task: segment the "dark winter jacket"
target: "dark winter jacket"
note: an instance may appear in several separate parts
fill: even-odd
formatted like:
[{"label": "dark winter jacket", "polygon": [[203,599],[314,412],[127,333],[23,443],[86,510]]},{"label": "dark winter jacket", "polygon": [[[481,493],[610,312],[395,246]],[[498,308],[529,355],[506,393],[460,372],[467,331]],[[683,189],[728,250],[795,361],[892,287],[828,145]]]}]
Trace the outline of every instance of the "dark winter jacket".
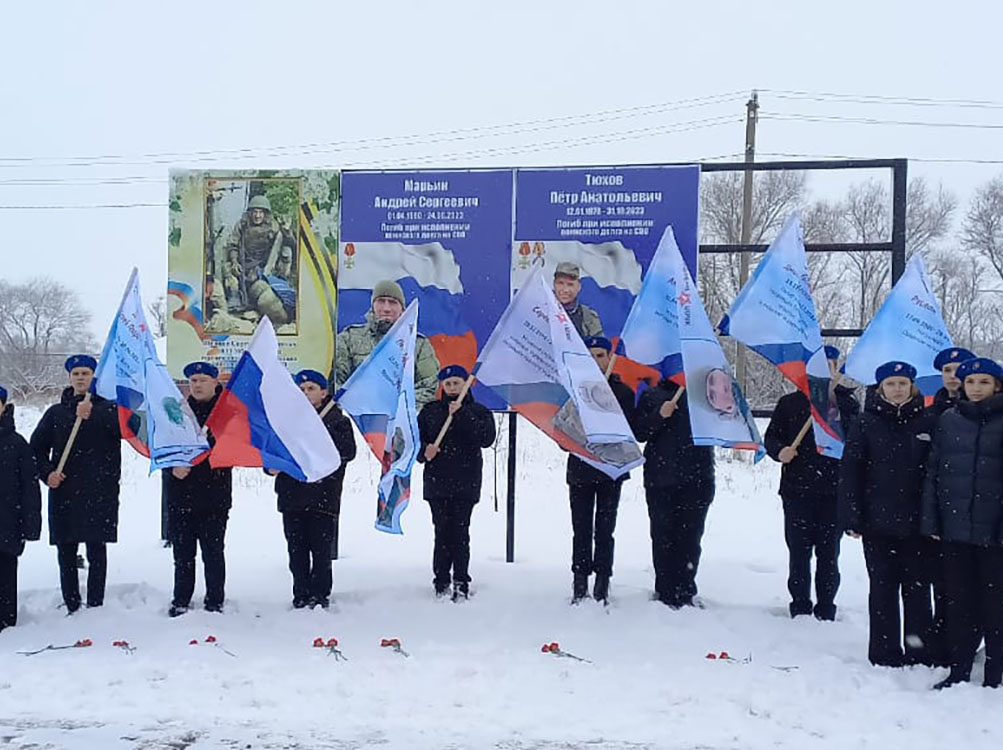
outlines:
[{"label": "dark winter jacket", "polygon": [[935,395],[933,403],[927,409],[938,416],[957,404],[959,400],[964,400],[963,391],[959,391],[958,397],[952,397],[946,388],[940,388]]},{"label": "dark winter jacket", "polygon": [[873,387],[867,390],[864,412],[853,425],[847,438],[839,473],[839,518],[843,529],[860,533],[905,538],[919,535],[924,473],[937,418],[925,410],[923,396],[917,395],[899,407],[885,401]]},{"label": "dark winter jacket", "polygon": [[[566,473],[566,480],[569,485],[579,486],[614,482],[609,476],[600,470],[589,465],[573,454],[569,454]],[[615,397],[630,427],[634,431],[635,405],[635,395],[632,389],[628,386],[616,375],[612,375],[609,379],[609,383]],[[615,481],[622,482],[628,478],[630,474],[625,474]]]},{"label": "dark winter jacket", "polygon": [[419,413],[418,422],[421,444],[418,460],[425,463],[423,485],[425,499],[436,498],[456,498],[470,500],[476,503],[480,497],[482,477],[482,449],[490,447],[495,440],[496,430],[493,414],[484,406],[476,402],[469,392],[463,399],[463,405],[456,413],[441,443],[438,455],[431,461],[425,461],[425,448],[434,442],[448,415],[448,403],[456,399],[442,393],[439,399],[426,404]]},{"label": "dark winter jacket", "polygon": [[945,541],[965,543],[981,546],[997,546],[1003,543],[1003,393],[978,402],[961,401],[941,415],[935,433],[924,490],[922,520],[923,534],[940,536]]},{"label": "dark winter jacket", "polygon": [[15,431],[14,404],[7,404],[0,414],[0,553],[18,557],[23,551],[25,541],[39,539],[41,531],[41,499],[34,460],[27,441]]},{"label": "dark winter jacket", "polygon": [[[200,516],[226,513],[232,505],[232,470],[228,468],[215,469],[211,467],[207,457],[191,468],[190,473],[183,479],[176,478],[171,469],[164,470],[169,519],[168,528],[183,520],[191,514]],[[192,396],[188,396],[188,403],[200,426],[204,426],[219,398],[223,387],[217,386],[215,395],[207,402],[199,402]],[[210,430],[206,434],[210,446],[215,445],[215,439]]]},{"label": "dark winter jacket", "polygon": [[[79,542],[113,542],[117,540],[121,459],[121,440],[116,403],[93,395],[91,417],[82,422],[64,469],[65,479],[58,489],[49,489],[48,496],[49,539],[51,544]],[[76,419],[76,409],[83,399],[69,387],[64,390],[60,402],[47,409],[33,433],[30,440],[40,480],[44,482],[57,466]]]},{"label": "dark winter jacket", "polygon": [[[813,429],[809,429],[801,441],[794,459],[781,467],[780,495],[790,498],[821,496],[835,498],[839,473],[839,460],[821,455],[817,450]],[[771,458],[778,462],[781,448],[791,446],[810,415],[809,400],[800,390],[780,397],[764,436],[765,447]],[[848,433],[859,412],[859,404],[852,389],[837,385],[835,395],[844,436]]]},{"label": "dark winter jacket", "polygon": [[[335,472],[316,482],[302,482],[284,473],[280,473],[275,481],[279,512],[314,511],[335,516],[340,514],[340,510],[344,476],[348,463],[356,457],[356,444],[351,422],[338,406],[334,405],[323,418],[323,422],[341,458],[341,464]],[[323,411],[331,400],[329,395],[322,402],[318,411]]]},{"label": "dark winter jacket", "polygon": [[703,497],[712,498],[714,482],[714,455],[712,447],[693,445],[685,391],[678,402],[676,410],[670,418],[663,418],[659,412],[662,404],[670,400],[678,389],[678,385],[664,378],[656,387],[646,390],[640,397],[635,414],[635,435],[639,441],[645,442],[644,486],[651,489],[698,485],[707,492],[700,493]]}]

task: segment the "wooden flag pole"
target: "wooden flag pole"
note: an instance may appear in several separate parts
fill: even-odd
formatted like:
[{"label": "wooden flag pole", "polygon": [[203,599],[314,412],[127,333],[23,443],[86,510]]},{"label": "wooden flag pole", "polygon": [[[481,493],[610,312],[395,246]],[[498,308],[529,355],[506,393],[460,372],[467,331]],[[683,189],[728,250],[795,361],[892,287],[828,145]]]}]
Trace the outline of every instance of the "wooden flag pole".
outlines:
[{"label": "wooden flag pole", "polygon": [[686,389],[685,386],[680,386],[672,398],[668,403],[673,404],[671,405],[676,405]]},{"label": "wooden flag pole", "polygon": [[[83,420],[77,415],[67,442],[63,450],[60,460],[56,469],[56,474],[62,474]],[[91,401],[91,393],[89,390],[81,403],[89,404]]]},{"label": "wooden flag pole", "polygon": [[605,376],[608,380],[613,371],[618,356],[616,352],[611,354],[609,362],[605,374]]},{"label": "wooden flag pole", "polygon": [[[438,449],[445,435],[453,420],[453,415],[449,414],[440,430],[436,439],[433,444],[436,449]],[[475,377],[471,373],[465,382],[457,398],[457,402],[462,402],[469,390]]]},{"label": "wooden flag pole", "polygon": [[790,447],[797,450],[808,431],[811,428],[813,419],[810,413],[808,418],[794,440]]},{"label": "wooden flag pole", "polygon": [[320,418],[322,419],[332,410],[335,405],[335,400],[334,402],[333,397],[329,402],[319,413]]}]

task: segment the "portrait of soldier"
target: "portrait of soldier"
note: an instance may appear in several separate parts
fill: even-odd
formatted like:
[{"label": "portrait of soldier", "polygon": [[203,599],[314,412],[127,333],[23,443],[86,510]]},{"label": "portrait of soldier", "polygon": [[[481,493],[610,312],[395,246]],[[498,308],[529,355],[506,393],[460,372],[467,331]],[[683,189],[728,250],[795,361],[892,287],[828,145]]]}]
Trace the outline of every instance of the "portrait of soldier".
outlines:
[{"label": "portrait of soldier", "polygon": [[580,269],[577,264],[565,261],[558,263],[554,275],[554,283],[553,290],[558,300],[565,309],[578,333],[584,338],[589,337],[603,337],[604,335],[600,319],[596,311],[580,302],[578,298],[581,289],[580,274]]},{"label": "portrait of soldier", "polygon": [[213,241],[212,250],[213,264],[210,272],[214,278],[209,298],[212,314],[209,330],[233,333],[250,333],[261,317],[267,316],[276,328],[296,321],[296,233],[277,219],[267,195],[257,194],[250,198],[243,213],[233,226],[225,243]]},{"label": "portrait of soldier", "polygon": [[[348,326],[336,336],[336,377],[338,387],[342,386],[402,315],[406,305],[405,296],[399,284],[392,280],[383,280],[376,283],[372,291],[370,310],[366,314],[366,323]],[[436,399],[438,384],[439,362],[431,344],[425,336],[419,333],[416,340],[415,357],[415,391],[416,405],[419,410],[426,404]]]}]

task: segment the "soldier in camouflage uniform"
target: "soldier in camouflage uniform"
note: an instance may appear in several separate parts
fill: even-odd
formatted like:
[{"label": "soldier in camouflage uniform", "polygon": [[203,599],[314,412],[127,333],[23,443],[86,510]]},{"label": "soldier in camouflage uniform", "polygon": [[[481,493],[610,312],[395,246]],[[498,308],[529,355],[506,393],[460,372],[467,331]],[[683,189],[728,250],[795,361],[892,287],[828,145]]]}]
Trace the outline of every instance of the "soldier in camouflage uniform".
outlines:
[{"label": "soldier in camouflage uniform", "polygon": [[[269,317],[276,326],[291,322],[295,316],[295,295],[289,282],[295,238],[273,218],[269,199],[264,195],[256,195],[250,199],[247,210],[234,228],[225,247],[225,257],[230,260],[236,254],[241,272],[237,301],[240,308],[251,309]],[[234,296],[227,291],[229,313],[240,312],[234,305]],[[284,275],[279,272],[288,269]]]},{"label": "soldier in camouflage uniform", "polygon": [[579,302],[578,297],[581,288],[580,279],[580,269],[577,264],[570,262],[562,262],[557,265],[554,276],[554,293],[568,314],[575,328],[583,338],[594,337],[604,337],[602,325],[598,315],[593,309]]},{"label": "soldier in camouflage uniform", "polygon": [[[366,315],[366,323],[350,326],[338,334],[336,342],[336,377],[339,388],[343,385],[403,313],[405,306],[405,298],[401,287],[391,279],[377,282],[373,290],[371,309]],[[426,337],[419,333],[416,340],[415,359],[415,391],[416,407],[420,411],[424,405],[436,399],[438,384],[439,362],[432,346]]]}]

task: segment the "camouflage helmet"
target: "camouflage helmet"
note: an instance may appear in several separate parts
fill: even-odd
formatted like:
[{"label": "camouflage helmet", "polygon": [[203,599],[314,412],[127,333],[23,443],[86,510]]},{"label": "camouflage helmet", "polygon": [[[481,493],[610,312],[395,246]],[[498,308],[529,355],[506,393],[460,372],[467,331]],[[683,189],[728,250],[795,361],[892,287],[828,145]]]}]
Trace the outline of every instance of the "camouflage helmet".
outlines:
[{"label": "camouflage helmet", "polygon": [[252,197],[248,204],[248,210],[258,209],[262,209],[268,212],[272,211],[269,199],[264,195],[259,194]]}]

